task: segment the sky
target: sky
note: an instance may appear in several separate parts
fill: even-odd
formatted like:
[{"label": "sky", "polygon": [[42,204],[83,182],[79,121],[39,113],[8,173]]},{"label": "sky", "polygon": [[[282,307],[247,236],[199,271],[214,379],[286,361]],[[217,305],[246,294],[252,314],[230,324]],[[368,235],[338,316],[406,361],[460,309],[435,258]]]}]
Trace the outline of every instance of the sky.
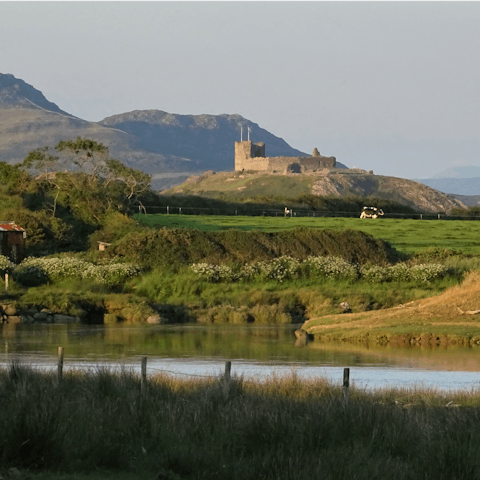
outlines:
[{"label": "sky", "polygon": [[91,121],[134,110],[157,109],[176,114],[240,114],[303,152],[311,153],[314,148],[348,166],[372,170],[377,174],[426,179],[451,166],[480,166],[480,2],[90,2],[0,2],[0,73],[10,73],[35,87],[66,112]]}]

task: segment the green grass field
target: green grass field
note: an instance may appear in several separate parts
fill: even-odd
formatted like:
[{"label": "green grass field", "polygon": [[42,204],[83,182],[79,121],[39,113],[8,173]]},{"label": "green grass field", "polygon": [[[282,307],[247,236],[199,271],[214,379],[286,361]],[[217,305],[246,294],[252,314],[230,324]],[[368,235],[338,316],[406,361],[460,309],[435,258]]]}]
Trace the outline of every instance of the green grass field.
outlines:
[{"label": "green grass field", "polygon": [[135,218],[142,223],[159,228],[192,228],[207,231],[226,230],[224,229],[259,230],[270,232],[292,229],[298,227],[307,227],[323,229],[334,228],[343,230],[347,228],[361,230],[377,238],[381,238],[389,242],[397,249],[406,253],[414,253],[429,247],[436,247],[449,248],[467,254],[480,255],[480,223],[475,221],[453,220],[372,219],[344,218],[305,217],[297,218],[269,217],[227,216],[206,216],[153,214],[144,216],[136,215]]}]

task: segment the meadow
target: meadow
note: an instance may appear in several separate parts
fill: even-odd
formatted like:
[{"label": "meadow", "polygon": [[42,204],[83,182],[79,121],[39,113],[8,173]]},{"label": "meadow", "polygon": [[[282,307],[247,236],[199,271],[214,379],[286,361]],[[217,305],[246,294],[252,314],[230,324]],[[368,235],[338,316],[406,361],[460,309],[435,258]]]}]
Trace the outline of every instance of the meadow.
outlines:
[{"label": "meadow", "polygon": [[204,231],[214,231],[232,229],[247,230],[257,230],[267,232],[277,232],[300,227],[318,229],[352,229],[359,230],[387,241],[398,250],[405,253],[416,253],[423,249],[430,247],[446,248],[460,251],[465,254],[480,255],[480,243],[478,239],[480,228],[480,223],[475,220],[437,220],[391,219],[387,218],[371,219],[328,217],[279,217],[259,216],[254,217],[246,216],[215,216],[166,214],[134,215],[137,221],[155,228],[181,228],[196,229]]},{"label": "meadow", "polygon": [[[221,378],[180,380],[165,375],[151,376],[143,389],[139,377],[127,371],[114,374],[101,369],[85,373],[69,372],[60,383],[54,374],[37,372],[19,364],[13,364],[6,370],[0,371],[0,394],[2,405],[0,412],[0,470],[8,478],[68,479],[189,480],[211,479],[226,480],[264,480],[345,479],[472,479],[480,477],[478,421],[480,417],[480,392],[476,390],[446,393],[424,389],[388,389],[368,393],[359,388],[351,387],[348,401],[343,398],[341,386],[332,384],[321,378],[300,381],[297,377],[272,378],[260,383],[233,377],[229,382]],[[13,465],[21,475],[7,475]]]}]

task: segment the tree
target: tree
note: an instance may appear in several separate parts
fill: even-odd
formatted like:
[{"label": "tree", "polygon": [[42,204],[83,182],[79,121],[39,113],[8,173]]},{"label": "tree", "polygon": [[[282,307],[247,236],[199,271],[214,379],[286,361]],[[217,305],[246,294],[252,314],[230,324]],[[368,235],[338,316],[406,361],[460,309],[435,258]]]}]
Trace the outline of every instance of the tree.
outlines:
[{"label": "tree", "polygon": [[134,204],[143,207],[139,197],[149,189],[151,179],[149,175],[126,166],[118,160],[110,157],[108,147],[91,139],[83,139],[79,137],[75,140],[60,141],[54,149],[47,147],[35,150],[29,153],[22,164],[23,168],[31,170],[39,174],[37,179],[46,182],[50,187],[52,193],[51,204],[52,212],[55,217],[58,202],[62,199],[62,203],[73,211],[77,217],[83,220],[94,219],[94,223],[101,223],[101,216],[112,211],[127,212]]}]

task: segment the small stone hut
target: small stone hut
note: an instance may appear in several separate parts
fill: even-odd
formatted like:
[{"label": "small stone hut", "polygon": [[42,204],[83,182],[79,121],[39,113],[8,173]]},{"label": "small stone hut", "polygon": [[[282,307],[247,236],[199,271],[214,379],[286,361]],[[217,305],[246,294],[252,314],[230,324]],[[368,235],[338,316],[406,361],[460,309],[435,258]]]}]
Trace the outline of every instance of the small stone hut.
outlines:
[{"label": "small stone hut", "polygon": [[25,255],[26,231],[22,228],[12,221],[0,221],[0,253],[8,258],[15,263],[20,263]]}]

